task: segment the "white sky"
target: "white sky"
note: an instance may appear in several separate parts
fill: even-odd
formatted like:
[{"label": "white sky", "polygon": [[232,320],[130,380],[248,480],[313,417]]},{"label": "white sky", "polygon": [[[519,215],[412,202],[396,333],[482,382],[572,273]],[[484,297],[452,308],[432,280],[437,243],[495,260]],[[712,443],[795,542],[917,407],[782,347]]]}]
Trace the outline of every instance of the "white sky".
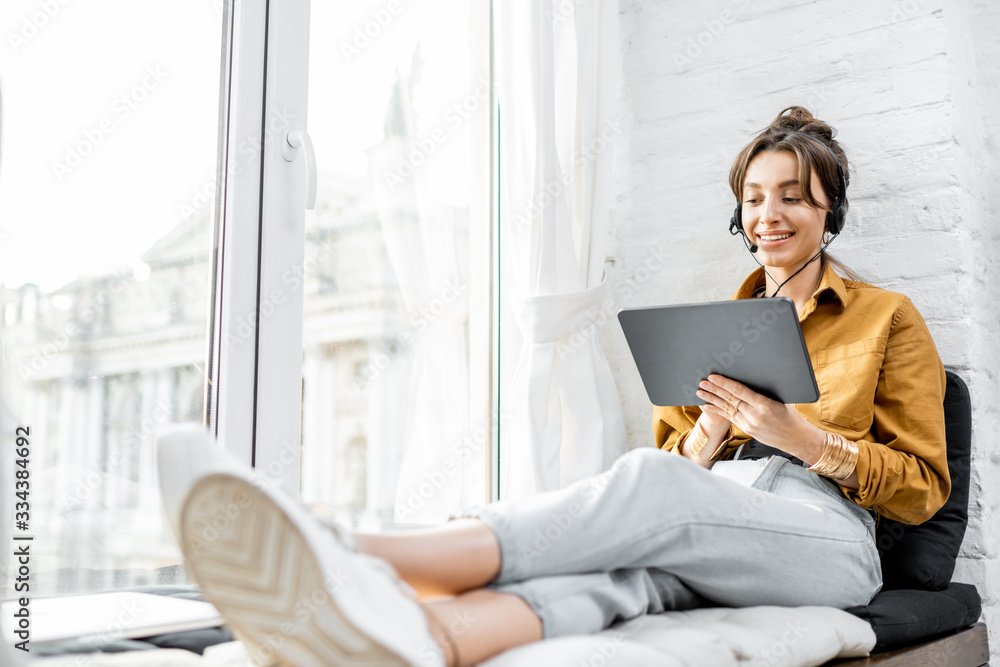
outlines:
[{"label": "white sky", "polygon": [[[190,205],[213,181],[216,167],[218,90],[221,43],[221,0],[172,0],[168,2],[121,0],[51,1],[59,9],[49,18],[38,0],[4,0],[0,13],[0,82],[3,92],[2,159],[0,163],[0,283],[12,287],[31,281],[50,291],[78,277],[140,267],[139,256],[183,219],[182,205]],[[443,125],[446,111],[467,89],[468,19],[464,0],[423,4],[416,0],[312,1],[310,125],[321,169],[365,173],[365,149],[381,140],[384,108],[397,65],[406,72],[419,34],[427,71],[419,95],[435,103],[418,105],[424,131]],[[436,168],[431,185],[437,197],[458,204],[467,199],[467,182],[455,181],[456,173],[468,176],[468,168],[457,170]],[[349,63],[340,46],[356,39],[355,29],[371,22],[375,11],[385,20],[390,3],[400,9]],[[66,162],[68,149],[81,143],[98,143],[75,169],[59,178],[53,165]],[[467,141],[467,126],[449,135],[441,153],[453,153]],[[130,109],[121,98],[145,81],[150,90],[140,90]],[[165,73],[160,83],[146,75],[150,70]]]}]

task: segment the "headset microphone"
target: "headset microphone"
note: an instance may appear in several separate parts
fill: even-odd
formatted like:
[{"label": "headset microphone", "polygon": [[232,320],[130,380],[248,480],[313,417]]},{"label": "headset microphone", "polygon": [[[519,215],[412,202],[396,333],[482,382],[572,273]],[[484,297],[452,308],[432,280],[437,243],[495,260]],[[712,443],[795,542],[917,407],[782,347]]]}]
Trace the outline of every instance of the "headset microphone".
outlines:
[{"label": "headset microphone", "polygon": [[740,223],[737,220],[737,216],[740,211],[740,207],[737,207],[736,211],[737,211],[731,219],[729,229],[731,235],[742,235],[745,244],[751,253],[755,254],[759,250],[758,245],[750,242],[747,234]]}]

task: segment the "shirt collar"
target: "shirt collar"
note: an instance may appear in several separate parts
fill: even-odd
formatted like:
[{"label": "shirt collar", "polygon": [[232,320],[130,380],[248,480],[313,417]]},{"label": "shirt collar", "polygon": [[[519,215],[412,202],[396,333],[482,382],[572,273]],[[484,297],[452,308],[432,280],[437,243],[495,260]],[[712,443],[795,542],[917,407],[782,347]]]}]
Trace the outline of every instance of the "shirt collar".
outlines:
[{"label": "shirt collar", "polygon": [[[846,306],[848,302],[846,286],[843,280],[836,272],[830,262],[824,262],[824,272],[818,287],[812,296],[816,301],[825,292],[830,291],[840,302],[842,306]],[[746,278],[732,299],[743,299],[752,298],[756,290],[766,282],[765,275],[763,268],[758,268]]]}]

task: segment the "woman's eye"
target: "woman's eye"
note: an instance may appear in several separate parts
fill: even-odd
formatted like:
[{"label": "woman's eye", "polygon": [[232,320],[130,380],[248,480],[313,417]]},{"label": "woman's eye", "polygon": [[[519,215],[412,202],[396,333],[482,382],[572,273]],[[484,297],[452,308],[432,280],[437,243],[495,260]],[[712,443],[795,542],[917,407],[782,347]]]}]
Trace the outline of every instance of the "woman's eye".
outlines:
[{"label": "woman's eye", "polygon": [[783,200],[789,203],[796,203],[802,200],[800,199],[802,198],[787,197]]},{"label": "woman's eye", "polygon": [[750,198],[746,199],[744,203],[753,205],[759,203],[759,199]]}]

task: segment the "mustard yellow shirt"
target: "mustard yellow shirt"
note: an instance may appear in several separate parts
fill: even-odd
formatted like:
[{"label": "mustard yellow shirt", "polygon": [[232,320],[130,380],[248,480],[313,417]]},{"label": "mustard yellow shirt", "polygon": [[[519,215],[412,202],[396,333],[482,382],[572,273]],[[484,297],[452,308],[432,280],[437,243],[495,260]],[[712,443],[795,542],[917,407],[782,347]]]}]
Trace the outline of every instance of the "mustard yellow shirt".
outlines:
[{"label": "mustard yellow shirt", "polygon": [[[856,491],[840,487],[847,498],[888,518],[914,525],[931,518],[949,497],[950,483],[947,461],[943,405],[946,380],[943,365],[926,324],[907,296],[863,283],[842,279],[827,262],[821,281],[799,319],[820,392],[819,402],[794,406],[812,424],[858,443],[859,453],[856,469],[861,487]],[[679,454],[679,446],[701,413],[700,407],[654,407],[652,422],[656,445]],[[751,298],[766,279],[760,268],[746,279],[733,299]],[[735,428],[734,438],[728,442],[721,458],[730,458],[749,436]]]}]

